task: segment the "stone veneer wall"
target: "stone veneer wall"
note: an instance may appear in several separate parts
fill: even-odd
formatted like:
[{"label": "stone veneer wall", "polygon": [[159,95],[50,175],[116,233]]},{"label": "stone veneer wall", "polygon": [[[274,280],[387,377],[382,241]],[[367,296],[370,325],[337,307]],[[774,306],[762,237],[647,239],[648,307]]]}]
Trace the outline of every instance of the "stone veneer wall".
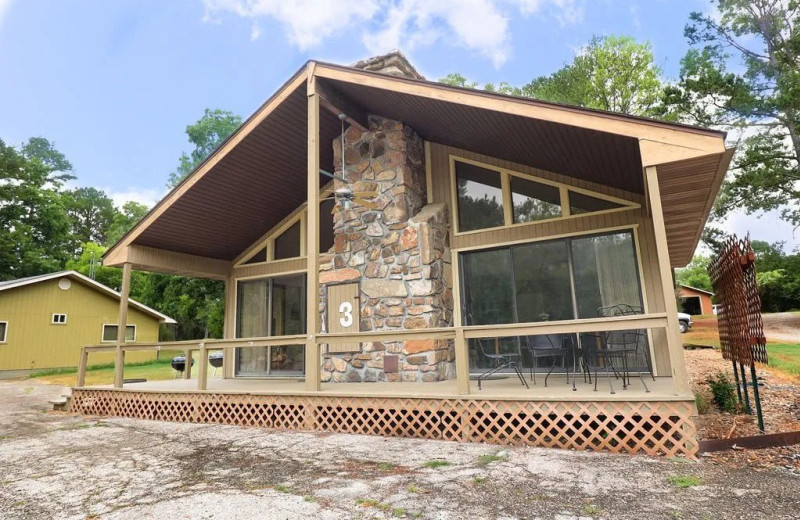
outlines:
[{"label": "stone veneer wall", "polygon": [[[368,209],[355,203],[350,209],[335,213],[334,248],[323,257],[320,269],[323,321],[327,286],[341,283],[360,282],[360,330],[420,329],[452,326],[453,301],[447,211],[445,204],[427,204],[423,140],[402,123],[371,116],[368,132],[351,126],[345,133],[345,156],[346,170],[344,174],[354,191],[374,191],[379,194],[372,200],[379,209]],[[322,375],[323,381],[436,381],[453,378],[455,374],[453,343],[448,340],[363,342],[360,351],[346,354],[325,354]],[[340,142],[338,138],[333,143],[335,164],[341,165]]]}]

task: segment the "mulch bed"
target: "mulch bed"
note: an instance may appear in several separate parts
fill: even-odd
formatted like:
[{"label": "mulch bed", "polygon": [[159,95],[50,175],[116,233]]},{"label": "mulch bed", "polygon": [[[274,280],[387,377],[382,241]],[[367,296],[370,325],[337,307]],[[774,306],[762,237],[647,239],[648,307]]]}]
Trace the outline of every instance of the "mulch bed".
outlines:
[{"label": "mulch bed", "polygon": [[[685,357],[690,383],[694,391],[702,393],[711,405],[709,412],[699,416],[697,421],[698,435],[701,439],[720,439],[749,436],[759,434],[755,415],[733,414],[720,412],[714,407],[709,388],[705,380],[722,371],[733,381],[732,364],[722,359],[719,350],[686,350]],[[775,371],[768,367],[757,367],[759,379],[763,382],[760,391],[766,433],[800,431],[800,380]],[[704,454],[703,458],[707,461],[732,467],[749,467],[755,469],[782,467],[800,475],[800,445],[755,450],[739,449]],[[752,405],[752,390],[750,396]]]}]

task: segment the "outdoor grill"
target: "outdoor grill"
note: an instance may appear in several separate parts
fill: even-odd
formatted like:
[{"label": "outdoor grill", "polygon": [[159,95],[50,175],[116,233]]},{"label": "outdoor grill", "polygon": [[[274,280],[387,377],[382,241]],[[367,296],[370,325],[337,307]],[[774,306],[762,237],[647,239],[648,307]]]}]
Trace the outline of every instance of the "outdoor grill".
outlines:
[{"label": "outdoor grill", "polygon": [[[178,372],[183,373],[186,367],[186,360],[185,356],[177,356],[172,359],[171,364],[172,368]],[[193,367],[194,363],[194,359],[192,359],[191,364]]]},{"label": "outdoor grill", "polygon": [[216,375],[216,369],[223,367],[223,354],[222,350],[217,352],[214,352],[209,355],[209,363],[214,369],[214,375]]}]

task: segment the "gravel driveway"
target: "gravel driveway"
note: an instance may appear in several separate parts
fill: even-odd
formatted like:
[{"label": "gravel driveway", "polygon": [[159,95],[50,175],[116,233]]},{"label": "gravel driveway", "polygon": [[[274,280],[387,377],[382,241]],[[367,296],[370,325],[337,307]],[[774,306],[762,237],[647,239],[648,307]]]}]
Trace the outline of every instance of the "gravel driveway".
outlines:
[{"label": "gravel driveway", "polygon": [[124,419],[86,418],[48,411],[48,399],[60,394],[62,389],[26,380],[0,383],[0,519],[92,518],[113,519],[322,519],[415,518],[447,519],[520,518],[695,519],[800,518],[800,476],[778,468],[759,472],[746,468],[728,468],[706,462],[673,461],[647,457],[522,448],[504,449],[498,446],[349,435],[273,431],[226,426],[182,424]]}]

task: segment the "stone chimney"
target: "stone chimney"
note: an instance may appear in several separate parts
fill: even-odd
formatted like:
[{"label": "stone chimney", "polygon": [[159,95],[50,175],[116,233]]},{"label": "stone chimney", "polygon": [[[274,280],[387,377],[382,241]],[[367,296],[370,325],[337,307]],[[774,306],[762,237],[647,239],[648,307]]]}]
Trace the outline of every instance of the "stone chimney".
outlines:
[{"label": "stone chimney", "polygon": [[367,71],[379,72],[388,75],[423,80],[425,79],[414,67],[408,60],[400,50],[394,50],[386,54],[373,57],[357,62],[353,67]]},{"label": "stone chimney", "polygon": [[[452,326],[453,299],[447,209],[443,203],[427,204],[424,142],[407,124],[371,115],[367,131],[352,127],[346,129],[344,153],[346,169],[342,174],[354,191],[375,191],[372,201],[376,208],[369,209],[356,203],[349,209],[337,211],[334,217],[334,247],[323,258],[320,270],[323,313],[328,287],[338,284],[358,282],[360,286],[360,331],[411,330]],[[323,366],[322,381],[437,381],[454,378],[454,344],[449,340],[424,339],[405,341],[363,342],[357,352],[326,354]],[[333,141],[335,164],[341,164],[340,140]]]}]

